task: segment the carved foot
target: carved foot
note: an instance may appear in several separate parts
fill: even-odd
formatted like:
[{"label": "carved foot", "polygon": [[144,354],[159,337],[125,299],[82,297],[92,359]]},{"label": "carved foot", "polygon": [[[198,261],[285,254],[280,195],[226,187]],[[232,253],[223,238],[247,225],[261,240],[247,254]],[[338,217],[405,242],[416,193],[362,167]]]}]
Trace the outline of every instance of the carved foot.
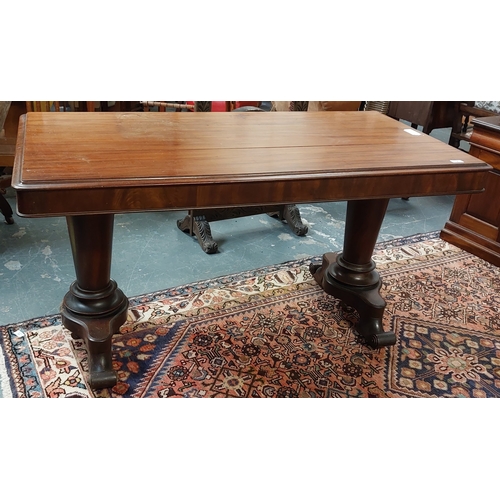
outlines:
[{"label": "carved foot", "polygon": [[86,343],[88,354],[88,367],[89,371],[88,380],[90,386],[94,389],[110,388],[117,384],[117,376],[112,365],[112,350],[111,343],[113,334],[118,332],[120,326],[126,321],[128,303],[116,316],[100,318],[83,318],[75,315],[66,309],[62,309],[62,317],[64,326],[73,332],[72,338],[82,338]]},{"label": "carved foot", "polygon": [[268,214],[272,217],[278,218],[282,221],[286,221],[293,231],[297,236],[304,236],[308,231],[308,226],[304,225],[301,218],[300,212],[296,205],[284,205],[280,210],[276,212],[272,212]]},{"label": "carved foot", "polygon": [[[11,225],[9,224],[14,224],[13,213],[9,203],[3,195],[5,194],[5,190],[4,189],[0,189],[0,211],[4,217],[5,219],[5,223]],[[0,169],[1,171],[1,166]]]},{"label": "carved foot", "polygon": [[190,213],[185,218],[177,221],[177,225],[180,230],[192,236],[193,234],[197,237],[199,244],[205,253],[210,254],[218,253],[218,246],[212,235],[210,226],[206,219],[203,215],[192,216]]},{"label": "carved foot", "polygon": [[360,319],[355,327],[356,332],[362,336],[367,343],[369,345],[374,348],[378,348],[393,345],[396,343],[396,337],[393,331],[384,332],[382,325],[382,317],[377,317],[369,316],[367,312],[363,317],[360,313]]},{"label": "carved foot", "polygon": [[[360,318],[355,327],[356,332],[362,336],[369,346],[377,348],[396,344],[396,335],[392,332],[383,332],[382,319],[386,303],[379,293],[382,283],[380,279],[374,284],[363,286],[342,283],[334,278],[330,270],[330,266],[336,267],[338,254],[328,253],[323,256],[322,266],[310,264],[310,271],[314,278],[325,292],[341,300],[345,304],[354,308],[358,313]],[[364,282],[361,277],[358,281],[352,272],[351,282]],[[363,273],[373,277],[374,271]]]},{"label": "carved foot", "polygon": [[120,326],[127,320],[128,300],[121,290],[117,288],[115,282],[111,281],[109,287],[100,293],[91,293],[80,290],[75,282],[70,288],[64,299],[61,309],[62,321],[64,326],[70,330],[73,338],[82,338],[87,345],[89,374],[88,381],[92,388],[97,389],[112,387],[117,384],[117,377],[112,365],[111,343],[113,334],[118,333]]},{"label": "carved foot", "polygon": [[92,388],[96,389],[111,388],[117,384],[117,376],[112,366],[111,347],[111,338],[101,343],[90,341],[88,342],[89,358],[89,383]]},{"label": "carved foot", "polygon": [[302,221],[299,209],[294,205],[286,205],[283,211],[284,217],[288,224],[293,230],[296,235],[301,236],[305,235],[308,231],[308,226],[304,225]]}]

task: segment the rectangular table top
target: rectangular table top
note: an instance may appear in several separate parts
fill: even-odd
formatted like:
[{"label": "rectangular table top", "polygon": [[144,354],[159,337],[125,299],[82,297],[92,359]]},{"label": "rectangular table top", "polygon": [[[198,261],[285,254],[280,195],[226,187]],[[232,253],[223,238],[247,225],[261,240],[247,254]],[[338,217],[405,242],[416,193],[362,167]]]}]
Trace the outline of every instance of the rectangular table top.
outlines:
[{"label": "rectangular table top", "polygon": [[218,207],[223,206],[294,203],[388,197],[452,194],[482,191],[486,174],[490,168],[487,164],[430,136],[416,132],[405,124],[374,111],[368,112],[155,113],[29,113],[21,117],[12,184],[18,193],[18,214],[29,216],[64,215],[72,214]]}]

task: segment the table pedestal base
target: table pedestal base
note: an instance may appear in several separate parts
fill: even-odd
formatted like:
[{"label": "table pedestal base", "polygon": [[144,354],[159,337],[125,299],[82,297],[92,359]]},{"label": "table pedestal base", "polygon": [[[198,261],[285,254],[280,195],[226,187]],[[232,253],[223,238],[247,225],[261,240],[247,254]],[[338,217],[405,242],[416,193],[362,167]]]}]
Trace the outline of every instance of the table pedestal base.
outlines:
[{"label": "table pedestal base", "polygon": [[[127,319],[128,299],[110,277],[114,215],[110,214],[68,216],[67,221],[77,278],[64,298],[61,310],[63,324],[71,331],[74,338],[81,338],[86,342],[89,358],[89,383],[93,389],[112,387],[117,384],[117,377],[112,365],[111,347],[112,337]],[[348,201],[343,253],[325,253],[322,266],[311,266],[311,272],[318,283],[326,292],[356,309],[360,317],[355,329],[369,345],[376,348],[396,344],[396,338],[393,332],[383,332],[382,319],[386,304],[380,294],[381,280],[372,257],[373,251],[389,200],[385,199]]]},{"label": "table pedestal base", "polygon": [[[69,292],[65,295],[61,309],[62,323],[71,333],[73,338],[80,338],[85,341],[88,352],[89,383],[92,388],[98,389],[115,386],[117,382],[117,376],[112,365],[112,336],[119,331],[120,326],[126,321],[129,303],[127,298],[121,290],[116,287],[116,283],[111,279],[110,285],[104,294],[90,294],[78,289],[76,281],[71,287]],[[106,312],[98,313],[104,309]]]},{"label": "table pedestal base", "polygon": [[112,365],[112,336],[118,332],[121,325],[126,321],[129,302],[125,295],[110,278],[114,215],[109,214],[68,216],[67,221],[77,279],[71,286],[62,303],[61,312],[63,325],[71,331],[73,338],[80,338],[84,340],[88,349],[89,383],[93,389],[112,387],[117,384],[117,377]]},{"label": "table pedestal base", "polygon": [[396,343],[396,335],[392,332],[383,332],[382,319],[386,303],[379,293],[382,283],[379,278],[374,285],[368,286],[355,286],[343,284],[335,279],[335,268],[338,266],[337,259],[340,254],[332,253],[327,253],[323,255],[323,261],[321,266],[315,265],[311,265],[310,271],[316,281],[323,289],[327,293],[339,299],[345,304],[354,308],[358,313],[360,318],[354,329],[365,339],[370,346],[375,348],[393,345]]},{"label": "table pedestal base", "polygon": [[373,252],[389,201],[388,199],[376,199],[374,200],[354,200],[348,202],[347,209],[343,252],[337,254],[333,253],[324,253],[322,265],[311,265],[310,270],[315,279],[325,292],[339,299],[356,310],[360,317],[355,329],[365,340],[370,346],[376,348],[396,344],[396,335],[392,332],[383,332],[382,319],[386,303],[379,293],[382,283],[372,258]]}]

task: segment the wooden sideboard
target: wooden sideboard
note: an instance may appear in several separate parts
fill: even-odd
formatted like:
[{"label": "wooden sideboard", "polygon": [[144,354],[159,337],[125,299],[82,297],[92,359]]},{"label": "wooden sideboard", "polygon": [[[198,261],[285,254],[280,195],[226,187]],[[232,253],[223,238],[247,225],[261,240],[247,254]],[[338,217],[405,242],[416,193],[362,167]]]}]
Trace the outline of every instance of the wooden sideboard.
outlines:
[{"label": "wooden sideboard", "polygon": [[450,218],[441,233],[441,238],[495,265],[500,266],[500,125],[500,116],[477,118],[472,121],[473,130],[470,142],[470,154],[491,165],[494,169],[489,172],[485,190],[482,194],[457,195]]}]

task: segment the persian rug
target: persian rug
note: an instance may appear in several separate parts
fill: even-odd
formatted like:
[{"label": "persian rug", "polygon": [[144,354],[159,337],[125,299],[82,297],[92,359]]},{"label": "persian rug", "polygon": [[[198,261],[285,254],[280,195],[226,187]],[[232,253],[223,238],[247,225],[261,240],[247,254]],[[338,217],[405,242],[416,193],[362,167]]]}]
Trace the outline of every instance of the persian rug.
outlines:
[{"label": "persian rug", "polygon": [[322,291],[309,272],[310,262],[319,263],[322,256],[295,261],[190,284],[132,298],[127,321],[113,340],[113,362],[120,382],[112,389],[92,390],[87,383],[87,354],[84,342],[71,339],[58,314],[0,327],[1,350],[0,375],[4,396],[8,397],[217,398],[429,398],[483,398],[500,396],[500,272],[498,268],[441,240],[437,231],[378,244],[373,257],[383,281],[381,293],[387,302],[383,328],[394,331],[397,337],[396,345],[379,349],[370,349],[355,332],[356,312]]}]

